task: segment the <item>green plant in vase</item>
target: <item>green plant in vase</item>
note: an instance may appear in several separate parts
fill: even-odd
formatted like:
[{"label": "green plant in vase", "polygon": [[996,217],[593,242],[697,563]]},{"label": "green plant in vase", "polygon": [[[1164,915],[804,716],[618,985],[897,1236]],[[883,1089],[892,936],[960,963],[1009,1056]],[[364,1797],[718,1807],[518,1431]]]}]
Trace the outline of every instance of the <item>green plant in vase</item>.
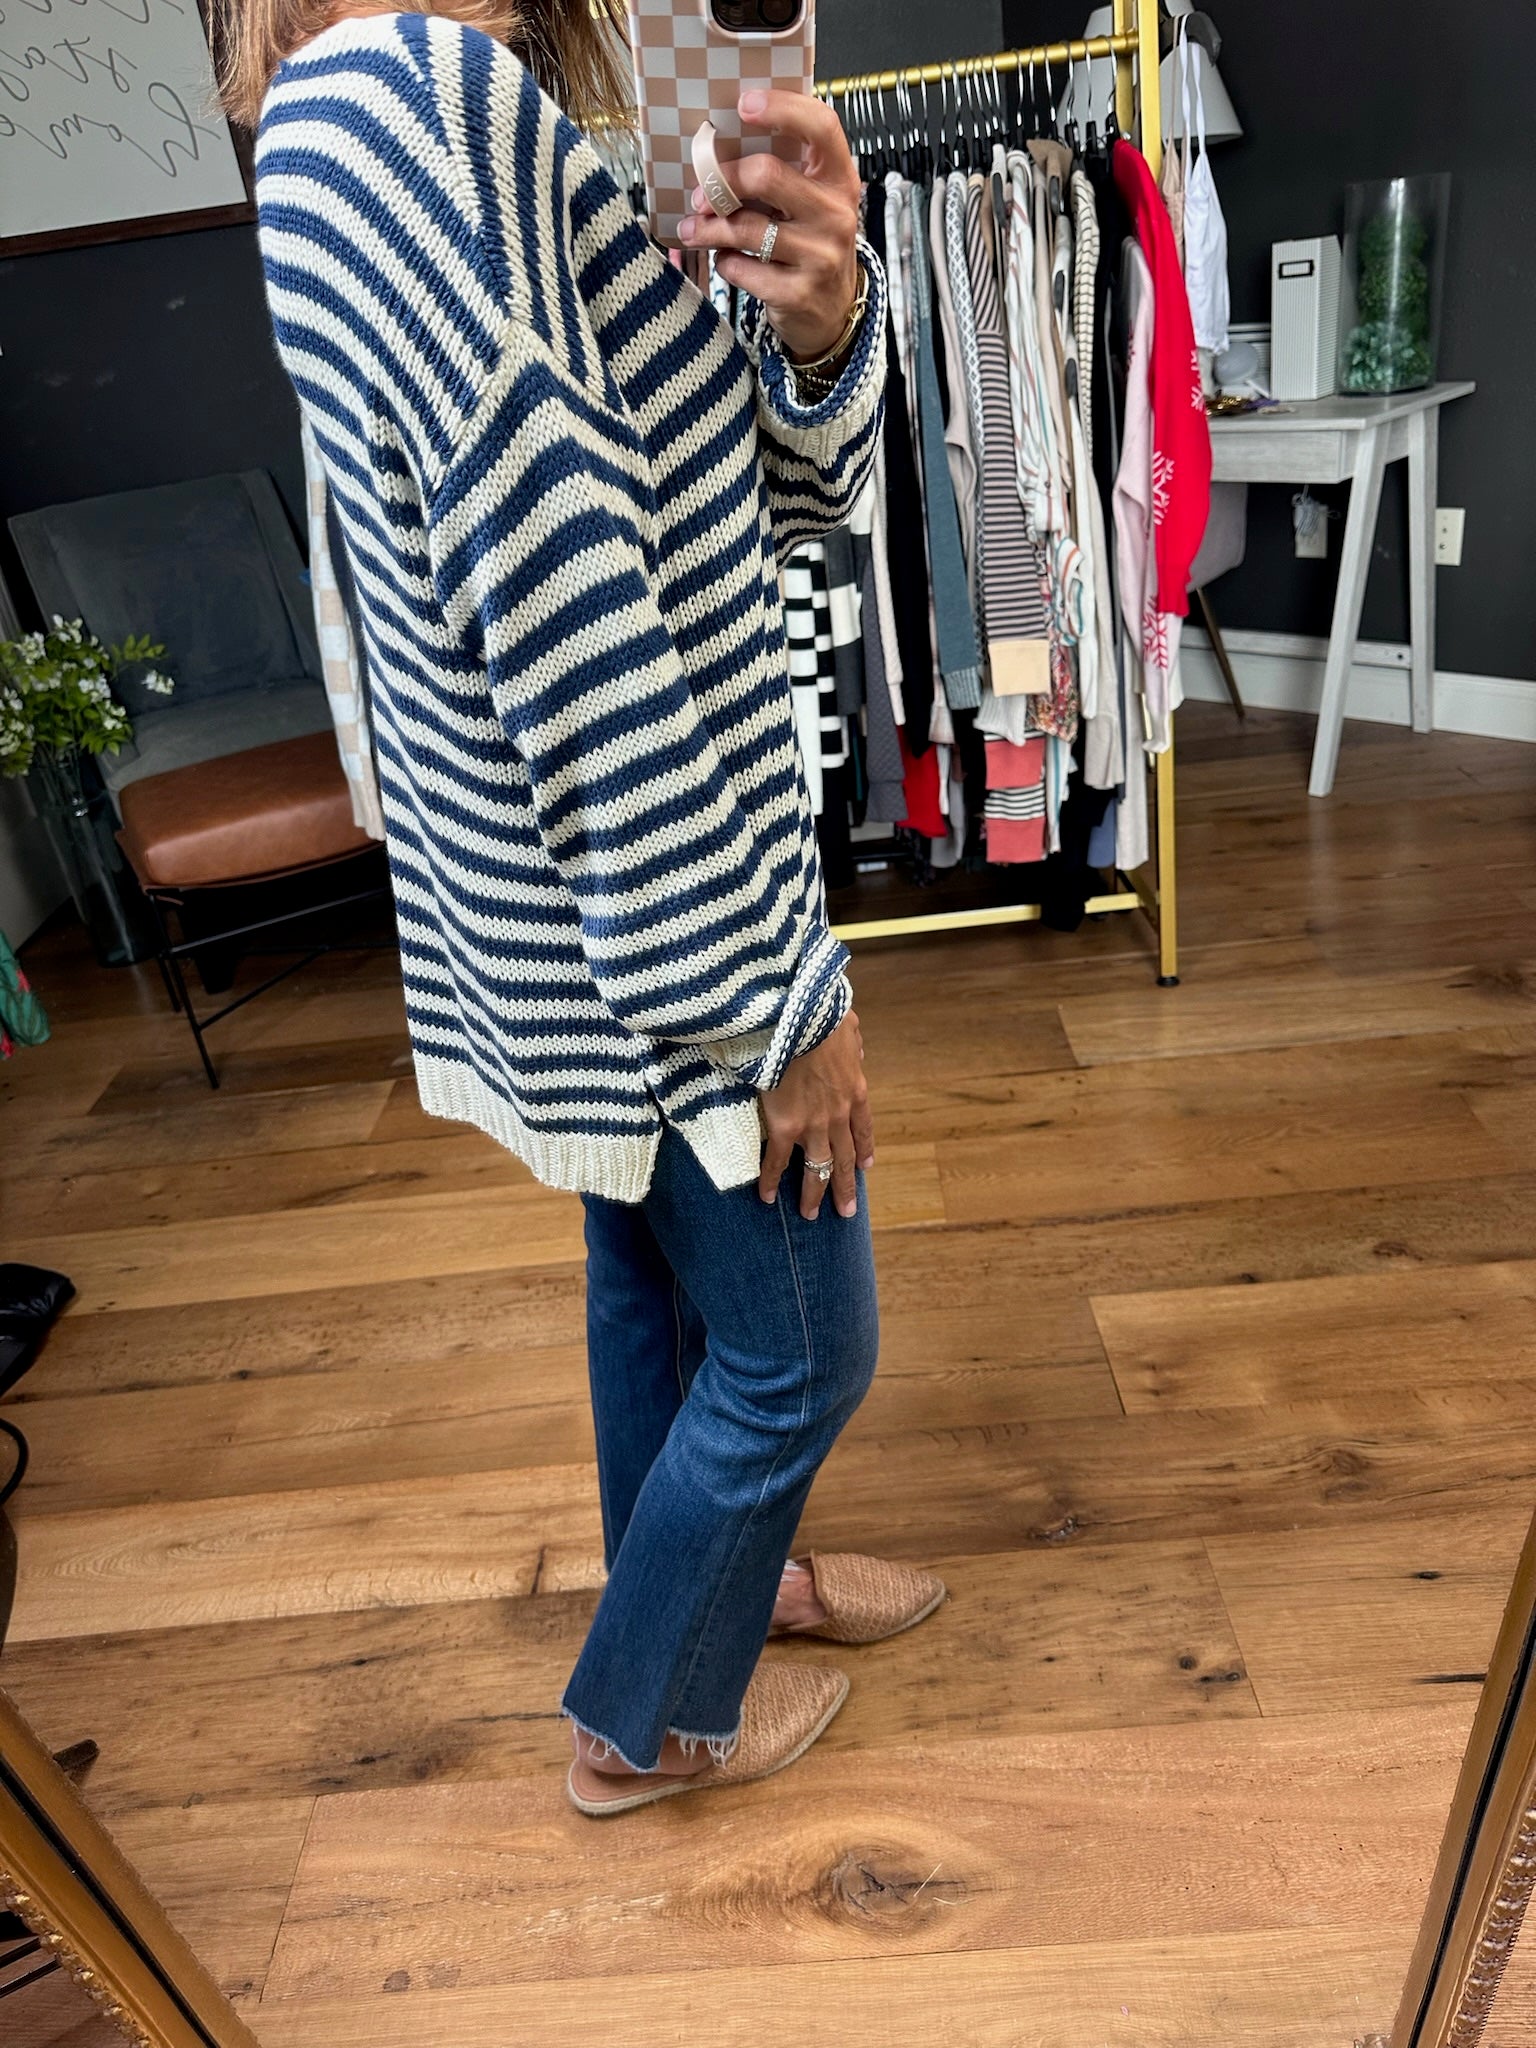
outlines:
[{"label": "green plant in vase", "polygon": [[28,776],[78,908],[102,961],[115,963],[141,957],[135,924],[141,919],[117,844],[111,803],[87,762],[102,754],[117,754],[133,737],[130,715],[114,693],[114,684],[125,669],[140,668],[139,685],[155,695],[169,695],[174,680],[153,666],[166,652],[163,646],[140,634],[108,647],[76,621],[54,617],[50,628],[0,642],[0,777]]},{"label": "green plant in vase", "polygon": [[1414,388],[1429,383],[1433,372],[1431,345],[1431,284],[1428,260],[1429,232],[1427,224],[1411,215],[1381,215],[1362,228],[1359,243],[1358,323],[1346,343],[1343,385],[1349,391],[1387,392]]},{"label": "green plant in vase", "polygon": [[[0,643],[0,774],[10,778],[36,771],[62,802],[84,794],[83,758],[116,753],[133,737],[130,716],[112,692],[115,679],[124,668],[155,663],[165,654],[164,646],[138,635],[110,648],[84,629],[82,620],[66,621],[56,615],[50,628]],[[152,693],[167,695],[175,688],[173,679],[152,667],[139,680]]]}]

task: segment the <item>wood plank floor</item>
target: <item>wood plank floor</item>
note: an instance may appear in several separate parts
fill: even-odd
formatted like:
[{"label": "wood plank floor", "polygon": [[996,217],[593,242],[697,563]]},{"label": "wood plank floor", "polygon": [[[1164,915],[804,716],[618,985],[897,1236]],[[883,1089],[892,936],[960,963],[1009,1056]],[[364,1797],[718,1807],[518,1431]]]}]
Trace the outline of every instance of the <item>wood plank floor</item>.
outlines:
[{"label": "wood plank floor", "polygon": [[3,1252],[69,1271],[81,1297],[9,1404],[35,1448],[16,1511],[23,1569],[0,1677],[54,1746],[90,1733],[102,1746],[90,1794],[270,2048],[619,2048],[1075,2044],[1175,2048],[1341,2048],[1387,2025],[1536,1477],[1536,751],[1352,724],[1330,802],[1306,798],[1308,723],[1194,705],[1181,718],[1184,986],[1155,988],[1144,930],[1120,918],[1065,936],[1033,928],[863,948],[855,963],[882,1154],[873,1191],[885,1334],[881,1378],[814,1492],[805,1538],[936,1561],[954,1597],[920,1632],[844,1658],[856,1681],[848,1709],[805,1763],[771,1783],[594,1827],[564,1805],[558,1695],[594,1604],[601,1547],[584,1385],[579,1212],[478,1136],[422,1116],[409,1077],[398,983],[387,955],[325,961],[219,1028],[226,1087],[211,1097],[151,970],[99,972],[64,928],[29,949],[57,1036],[0,1071]]}]

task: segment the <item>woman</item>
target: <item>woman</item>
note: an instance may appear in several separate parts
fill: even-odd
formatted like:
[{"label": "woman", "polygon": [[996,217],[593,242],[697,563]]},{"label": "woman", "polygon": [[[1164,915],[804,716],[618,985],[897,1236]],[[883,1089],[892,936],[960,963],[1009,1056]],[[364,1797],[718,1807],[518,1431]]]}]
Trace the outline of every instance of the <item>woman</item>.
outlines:
[{"label": "woman", "polygon": [[261,123],[257,159],[261,243],[278,346],[323,456],[348,550],[366,647],[415,1066],[425,1108],[479,1126],[587,1207],[590,1372],[609,1580],[563,1702],[574,1725],[570,1796],[585,1813],[611,1813],[680,1791],[767,1775],[802,1754],[842,1705],[847,1679],[819,1665],[757,1661],[771,1627],[867,1641],[918,1621],[944,1597],[931,1576],[863,1557],[785,1562],[815,1472],[870,1383],[878,1335],[864,1180],[874,1144],[842,947],[828,930],[811,813],[796,758],[774,555],[843,518],[867,474],[882,420],[884,280],[856,236],[859,183],[837,120],[823,105],[776,92],[745,97],[743,117],[804,139],[803,173],[763,153],[738,168],[746,209],[727,220],[700,212],[689,237],[760,302],[748,348],[648,240],[597,155],[536,81],[561,89],[581,115],[623,103],[617,25],[579,0],[447,0],[433,13],[352,11],[332,0],[234,0],[223,70],[230,112]]}]

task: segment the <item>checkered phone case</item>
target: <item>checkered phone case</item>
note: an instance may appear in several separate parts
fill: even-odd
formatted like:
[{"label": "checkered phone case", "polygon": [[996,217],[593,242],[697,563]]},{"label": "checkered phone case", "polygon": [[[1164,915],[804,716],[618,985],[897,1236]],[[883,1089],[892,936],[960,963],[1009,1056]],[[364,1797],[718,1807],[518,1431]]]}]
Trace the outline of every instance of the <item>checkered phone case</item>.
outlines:
[{"label": "checkered phone case", "polygon": [[691,212],[690,195],[698,181],[692,165],[692,139],[705,119],[712,121],[720,140],[722,161],[729,175],[729,159],[771,148],[787,161],[799,164],[803,147],[797,138],[743,133],[737,110],[738,92],[753,85],[810,92],[814,85],[814,0],[804,0],[802,19],[790,29],[776,33],[732,34],[714,21],[709,0],[629,0],[629,27],[635,62],[637,100],[652,230],[663,244],[678,245],[678,223]]}]

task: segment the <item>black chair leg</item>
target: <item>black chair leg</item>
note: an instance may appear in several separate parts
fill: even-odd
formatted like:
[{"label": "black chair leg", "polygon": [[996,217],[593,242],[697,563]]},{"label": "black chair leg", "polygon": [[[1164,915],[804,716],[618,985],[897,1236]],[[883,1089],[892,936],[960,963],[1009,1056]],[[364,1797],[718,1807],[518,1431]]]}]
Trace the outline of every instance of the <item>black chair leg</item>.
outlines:
[{"label": "black chair leg", "polygon": [[220,1084],[218,1074],[209,1053],[203,1028],[195,1010],[179,956],[171,938],[164,906],[157,891],[146,891],[155,915],[159,940],[158,961],[169,992],[173,1011],[186,1016],[210,1089],[217,1090]]},{"label": "black chair leg", "polygon": [[167,955],[163,947],[157,946],[155,957],[169,1001],[174,1013],[180,1014],[182,1007],[181,997],[169,968]]},{"label": "black chair leg", "polygon": [[[388,882],[375,882],[361,889],[317,903],[311,902],[217,930],[208,930],[200,911],[189,918],[185,892],[174,887],[146,887],[144,894],[152,909],[158,936],[157,959],[173,1011],[186,1017],[210,1089],[220,1088],[220,1078],[209,1051],[206,1034],[221,1021],[332,950],[338,950],[327,937],[292,954],[286,946],[244,944],[253,937],[368,902],[389,900]],[[247,954],[277,953],[286,960],[283,966],[220,1007],[200,1016],[193,1002],[190,986],[182,964],[184,957],[194,957],[201,968],[209,946],[218,947],[220,956],[235,960]],[[182,934],[179,942],[172,938],[169,916],[174,909]],[[363,950],[376,942],[361,941]]]},{"label": "black chair leg", "polygon": [[1246,719],[1246,710],[1217,619],[1204,588],[1194,590],[1201,611],[1203,623],[1233,706],[1240,719]]}]

